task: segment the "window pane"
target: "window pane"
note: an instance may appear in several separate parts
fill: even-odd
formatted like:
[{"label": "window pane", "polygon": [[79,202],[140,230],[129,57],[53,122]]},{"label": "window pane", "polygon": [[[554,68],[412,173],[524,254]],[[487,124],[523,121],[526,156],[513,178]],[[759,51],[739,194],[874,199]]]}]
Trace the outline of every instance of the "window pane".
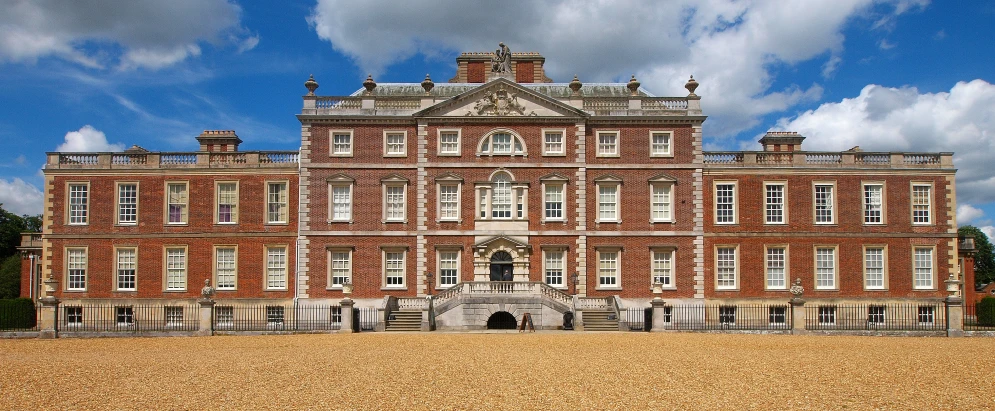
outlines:
[{"label": "window pane", "polygon": [[386,214],[385,216],[388,221],[399,221],[404,220],[405,216],[404,186],[388,186],[386,189]]},{"label": "window pane", "polygon": [[604,286],[617,286],[618,284],[617,276],[618,264],[618,252],[601,252],[599,259],[599,285]]},{"label": "window pane", "polygon": [[497,174],[494,178],[491,209],[493,218],[511,218],[511,205],[512,201],[511,196],[510,178],[505,174]]},{"label": "window pane", "polygon": [[864,185],[864,217],[865,223],[882,223],[882,193],[883,187],[880,185]]},{"label": "window pane", "polygon": [[670,133],[654,133],[652,136],[651,153],[655,155],[665,155],[670,154]]},{"label": "window pane", "polygon": [[784,185],[776,184],[768,184],[766,187],[766,223],[784,223]]},{"label": "window pane", "polygon": [[346,282],[350,280],[351,274],[351,254],[348,252],[331,252],[331,258],[332,284],[333,286],[345,284]]},{"label": "window pane", "polygon": [[915,262],[914,273],[914,284],[915,288],[933,288],[933,249],[929,248],[916,248],[914,258]]},{"label": "window pane", "polygon": [[385,268],[386,286],[399,286],[404,284],[404,252],[387,252],[385,258]]},{"label": "window pane", "polygon": [[835,288],[835,248],[816,248],[816,288]]},{"label": "window pane", "polygon": [[552,286],[560,286],[564,285],[564,251],[545,251],[545,282]]},{"label": "window pane", "polygon": [[439,275],[440,285],[445,286],[456,285],[459,279],[458,270],[458,252],[452,251],[447,251],[439,253],[440,268]]},{"label": "window pane", "polygon": [[167,290],[185,290],[187,281],[186,276],[186,250],[182,248],[171,248],[166,250],[166,265],[167,269],[166,286]]},{"label": "window pane", "polygon": [[137,194],[137,184],[121,184],[118,188],[118,223],[123,224],[132,224],[137,222],[137,203],[138,199]]},{"label": "window pane", "polygon": [[332,220],[341,221],[345,220],[346,221],[351,219],[351,186],[332,186]]},{"label": "window pane", "polygon": [[563,193],[564,185],[556,184],[545,185],[545,215],[546,219],[563,219]]},{"label": "window pane", "polygon": [[816,223],[833,223],[833,185],[815,185],[815,217]]},{"label": "window pane", "polygon": [[218,186],[218,212],[217,221],[220,223],[231,223],[235,222],[237,201],[237,185],[234,183],[220,183]]},{"label": "window pane", "polygon": [[88,185],[78,185],[74,184],[69,186],[69,224],[86,224],[88,220]]},{"label": "window pane", "polygon": [[547,153],[563,153],[563,137],[562,133],[547,132],[545,135],[545,149]]},{"label": "window pane", "polygon": [[402,155],[406,154],[405,143],[405,135],[402,133],[388,133],[386,137],[386,153],[389,155]]},{"label": "window pane", "polygon": [[168,190],[168,223],[186,223],[187,219],[187,203],[188,199],[187,192],[187,185],[184,183],[173,183],[171,184],[167,184]]},{"label": "window pane", "polygon": [[673,286],[672,269],[672,252],[668,251],[653,251],[652,272],[652,282],[661,284],[665,287]]},{"label": "window pane", "polygon": [[718,184],[716,187],[716,222],[721,223],[735,223],[735,199],[734,194],[735,186],[732,184]]},{"label": "window pane", "polygon": [[922,224],[926,224],[930,223],[930,195],[931,187],[926,185],[917,185],[913,187],[912,195],[913,219],[913,223]]},{"label": "window pane", "polygon": [[267,247],[267,284],[268,288],[286,288],[287,284],[287,261],[286,248],[280,247]]},{"label": "window pane", "polygon": [[618,153],[617,148],[617,135],[610,133],[605,133],[601,134],[598,134],[598,155],[615,155]]},{"label": "window pane", "polygon": [[454,220],[459,218],[459,206],[458,185],[440,185],[440,212],[439,219]]},{"label": "window pane", "polygon": [[499,154],[508,154],[512,152],[512,136],[509,134],[500,133],[494,134],[491,138],[491,147],[492,153]]},{"label": "window pane", "polygon": [[653,221],[671,221],[671,195],[672,185],[668,184],[655,184],[652,188],[651,209]]},{"label": "window pane", "polygon": [[87,253],[85,249],[67,249],[67,279],[67,288],[73,290],[82,290],[86,288]]},{"label": "window pane", "polygon": [[880,289],[884,288],[884,248],[867,248],[865,251],[865,287],[869,289]]},{"label": "window pane", "polygon": [[334,134],[333,139],[333,154],[351,154],[351,134]]},{"label": "window pane", "polygon": [[136,287],[136,254],[134,249],[117,249],[117,290],[134,290]]},{"label": "window pane", "polygon": [[616,221],[618,216],[617,211],[617,192],[618,186],[614,185],[598,185],[599,195],[599,219],[603,221]]},{"label": "window pane", "polygon": [[217,289],[222,290],[230,290],[235,289],[236,273],[235,248],[218,248],[216,251],[216,261]]},{"label": "window pane", "polygon": [[454,154],[459,152],[459,134],[454,132],[443,132],[440,136],[440,152],[448,154]]},{"label": "window pane", "polygon": [[785,268],[786,263],[785,258],[785,248],[767,248],[767,287],[774,289],[782,289],[786,287]]},{"label": "window pane", "polygon": [[717,260],[716,264],[717,274],[717,288],[736,288],[736,248],[732,247],[721,247],[717,249]]},{"label": "window pane", "polygon": [[267,208],[267,214],[268,222],[273,223],[283,223],[287,222],[287,210],[288,206],[287,199],[287,183],[268,183]]}]

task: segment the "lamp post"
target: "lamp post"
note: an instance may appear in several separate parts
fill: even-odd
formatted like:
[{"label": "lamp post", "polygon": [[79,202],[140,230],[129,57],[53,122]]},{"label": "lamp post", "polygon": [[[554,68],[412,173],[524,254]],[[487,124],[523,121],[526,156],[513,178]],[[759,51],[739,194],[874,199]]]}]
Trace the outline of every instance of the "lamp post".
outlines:
[{"label": "lamp post", "polygon": [[574,290],[574,295],[578,294],[578,290],[579,274],[575,271],[572,275],[572,279]]},{"label": "lamp post", "polygon": [[433,273],[430,271],[426,271],[425,275],[427,282],[426,287],[428,295],[431,296],[432,294],[432,289],[434,284],[433,281]]}]

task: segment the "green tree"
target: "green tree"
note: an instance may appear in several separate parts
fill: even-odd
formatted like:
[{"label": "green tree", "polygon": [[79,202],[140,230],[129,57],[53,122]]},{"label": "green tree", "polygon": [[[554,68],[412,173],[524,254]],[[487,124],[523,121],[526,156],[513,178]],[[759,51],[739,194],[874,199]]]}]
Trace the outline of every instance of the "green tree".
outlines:
[{"label": "green tree", "polygon": [[974,238],[976,253],[974,257],[975,271],[975,286],[995,281],[995,252],[989,238],[978,227],[967,225],[959,227],[958,234],[961,236],[973,236]]},{"label": "green tree", "polygon": [[20,292],[21,257],[15,254],[3,259],[0,263],[0,299],[8,299],[19,298]]},{"label": "green tree", "polygon": [[20,244],[21,240],[21,233],[26,232],[41,232],[41,216],[18,216],[2,208],[3,204],[0,202],[0,260],[4,259],[12,255],[17,254],[17,248]]}]

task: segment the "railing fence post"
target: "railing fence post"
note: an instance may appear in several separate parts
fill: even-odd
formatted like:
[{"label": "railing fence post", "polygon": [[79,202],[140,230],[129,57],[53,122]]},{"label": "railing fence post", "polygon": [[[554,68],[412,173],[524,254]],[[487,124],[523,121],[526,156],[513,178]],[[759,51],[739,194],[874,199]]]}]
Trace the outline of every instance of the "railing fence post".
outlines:
[{"label": "railing fence post", "polygon": [[199,323],[196,335],[201,336],[209,336],[213,335],[213,312],[215,304],[215,300],[207,299],[206,298],[198,300],[199,304]]},{"label": "railing fence post", "polygon": [[795,335],[800,335],[807,334],[806,323],[805,300],[798,298],[793,298],[789,301],[791,309],[791,333]]},{"label": "railing fence post", "polygon": [[353,333],[353,326],[354,316],[353,312],[354,308],[354,301],[347,297],[340,302],[341,310],[341,325],[339,333]]}]

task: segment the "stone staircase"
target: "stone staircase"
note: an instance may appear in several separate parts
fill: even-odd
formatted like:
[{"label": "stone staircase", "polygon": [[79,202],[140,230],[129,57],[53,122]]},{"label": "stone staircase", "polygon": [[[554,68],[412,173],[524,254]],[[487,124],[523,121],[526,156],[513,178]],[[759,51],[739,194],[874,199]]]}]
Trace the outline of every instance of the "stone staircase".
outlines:
[{"label": "stone staircase", "polygon": [[583,310],[583,326],[585,331],[619,331],[619,321],[615,311]]},{"label": "stone staircase", "polygon": [[418,311],[394,311],[390,314],[393,319],[388,319],[385,325],[385,331],[421,331],[422,321],[422,312]]}]

